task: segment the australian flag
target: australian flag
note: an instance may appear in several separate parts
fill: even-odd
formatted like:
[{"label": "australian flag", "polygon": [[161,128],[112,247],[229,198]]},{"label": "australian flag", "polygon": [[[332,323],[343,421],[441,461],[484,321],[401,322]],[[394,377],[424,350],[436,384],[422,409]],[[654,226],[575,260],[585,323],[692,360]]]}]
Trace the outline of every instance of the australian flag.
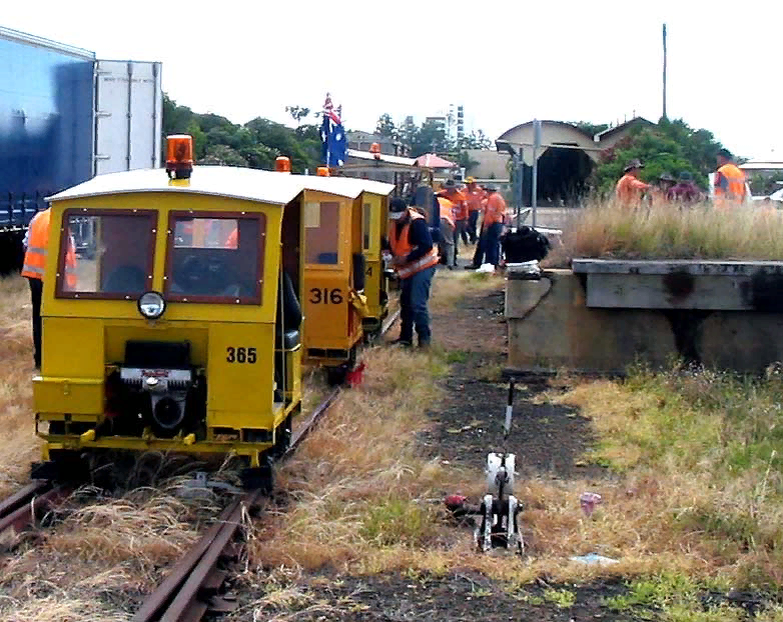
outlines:
[{"label": "australian flag", "polygon": [[346,139],[344,129],[339,114],[335,111],[329,94],[327,94],[323,112],[323,119],[321,131],[322,149],[323,160],[326,166],[330,167],[341,166],[345,163],[346,153]]}]

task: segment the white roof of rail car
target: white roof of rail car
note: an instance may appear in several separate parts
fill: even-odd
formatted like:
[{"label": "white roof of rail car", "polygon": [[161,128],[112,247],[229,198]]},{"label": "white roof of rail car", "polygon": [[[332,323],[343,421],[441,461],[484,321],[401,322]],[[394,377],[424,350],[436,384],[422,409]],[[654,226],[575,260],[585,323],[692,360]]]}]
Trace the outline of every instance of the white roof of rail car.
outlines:
[{"label": "white roof of rail car", "polygon": [[392,184],[357,178],[333,176],[327,177],[295,175],[303,180],[306,189],[345,196],[351,198],[357,198],[363,191],[371,192],[375,194],[388,195],[394,190],[395,186]]},{"label": "white roof of rail car", "polygon": [[164,192],[201,194],[283,205],[294,199],[308,185],[301,181],[302,176],[285,174],[255,169],[219,166],[195,166],[188,186],[170,186],[167,174],[164,168],[136,170],[100,175],[47,198],[48,202],[88,197],[129,193]]}]

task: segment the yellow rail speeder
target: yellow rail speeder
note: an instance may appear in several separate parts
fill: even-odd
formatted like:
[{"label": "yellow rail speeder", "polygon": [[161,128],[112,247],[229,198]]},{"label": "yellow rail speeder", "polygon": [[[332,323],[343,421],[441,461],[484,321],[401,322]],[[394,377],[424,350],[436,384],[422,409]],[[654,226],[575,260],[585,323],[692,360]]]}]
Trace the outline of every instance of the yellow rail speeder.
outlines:
[{"label": "yellow rail speeder", "polygon": [[[226,167],[195,167],[190,179],[168,179],[164,169],[102,175],[52,197],[51,237],[43,290],[43,361],[40,375],[33,379],[37,434],[44,439],[44,465],[56,466],[85,453],[120,449],[135,451],[153,450],[241,456],[250,468],[264,467],[264,455],[284,450],[290,438],[291,420],[301,409],[301,313],[299,302],[305,294],[304,263],[328,250],[317,246],[299,256],[311,236],[313,209],[306,201],[320,201],[317,211],[324,221],[330,218],[331,200],[305,190],[301,178],[272,172]],[[77,259],[75,288],[65,281],[65,252],[72,229],[91,230],[89,249]],[[322,292],[328,305],[336,302],[333,285],[326,281],[306,285]]]},{"label": "yellow rail speeder", "polygon": [[331,382],[339,383],[356,361],[357,348],[363,339],[366,330],[377,331],[388,310],[388,295],[386,291],[386,276],[383,272],[381,254],[381,240],[387,217],[387,198],[393,189],[393,185],[365,180],[340,177],[294,175],[304,183],[304,302],[305,320],[304,324],[305,362],[326,366]]}]

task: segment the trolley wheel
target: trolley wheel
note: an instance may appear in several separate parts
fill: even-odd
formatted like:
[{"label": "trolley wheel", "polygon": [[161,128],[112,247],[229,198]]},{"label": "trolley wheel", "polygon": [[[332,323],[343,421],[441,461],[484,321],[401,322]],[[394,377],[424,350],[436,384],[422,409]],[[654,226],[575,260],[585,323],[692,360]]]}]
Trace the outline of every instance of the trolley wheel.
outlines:
[{"label": "trolley wheel", "polygon": [[240,475],[243,487],[247,490],[260,490],[266,494],[270,494],[274,488],[274,472],[273,459],[271,455],[267,454],[261,457],[261,463],[259,467],[249,467],[242,470]]},{"label": "trolley wheel", "polygon": [[340,386],[345,384],[346,379],[349,368],[347,365],[342,365],[335,367],[326,367],[327,379],[327,383],[331,386]]},{"label": "trolley wheel", "polygon": [[275,459],[282,457],[289,448],[292,436],[292,415],[288,415],[281,425],[277,428],[275,436],[275,444],[273,450],[273,454]]}]

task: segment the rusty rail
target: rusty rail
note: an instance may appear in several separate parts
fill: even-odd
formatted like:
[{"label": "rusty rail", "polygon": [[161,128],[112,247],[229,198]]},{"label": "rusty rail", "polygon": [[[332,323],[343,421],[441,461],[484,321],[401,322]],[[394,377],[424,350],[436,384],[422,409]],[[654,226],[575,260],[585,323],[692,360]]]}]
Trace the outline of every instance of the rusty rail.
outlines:
[{"label": "rusty rail", "polygon": [[[218,596],[218,591],[224,580],[226,573],[218,568],[221,558],[232,557],[232,545],[245,512],[259,505],[263,495],[262,491],[254,491],[236,499],[224,509],[216,523],[212,525],[198,542],[173,568],[166,578],[142,605],[131,622],[199,622],[207,611],[228,611],[232,607]],[[289,448],[280,461],[289,459],[339,396],[340,389],[336,388],[314,409],[293,434]],[[401,311],[397,310],[386,319],[380,333],[386,333],[399,317]]]},{"label": "rusty rail", "polygon": [[[174,567],[166,578],[142,605],[131,622],[199,622],[207,611],[229,611],[232,605],[219,597],[218,592],[226,573],[218,568],[221,559],[233,556],[232,545],[244,514],[260,504],[264,492],[259,490],[248,493],[236,499],[224,509],[219,518],[189,552]],[[302,423],[293,435],[289,448],[281,459],[282,462],[291,457],[304,439],[333,404],[340,392],[339,388],[332,391]]]},{"label": "rusty rail", "polygon": [[45,509],[60,501],[67,495],[67,491],[62,487],[52,488],[51,483],[41,480],[35,480],[7,498],[0,502],[0,534],[11,527],[18,531],[33,523]]}]

